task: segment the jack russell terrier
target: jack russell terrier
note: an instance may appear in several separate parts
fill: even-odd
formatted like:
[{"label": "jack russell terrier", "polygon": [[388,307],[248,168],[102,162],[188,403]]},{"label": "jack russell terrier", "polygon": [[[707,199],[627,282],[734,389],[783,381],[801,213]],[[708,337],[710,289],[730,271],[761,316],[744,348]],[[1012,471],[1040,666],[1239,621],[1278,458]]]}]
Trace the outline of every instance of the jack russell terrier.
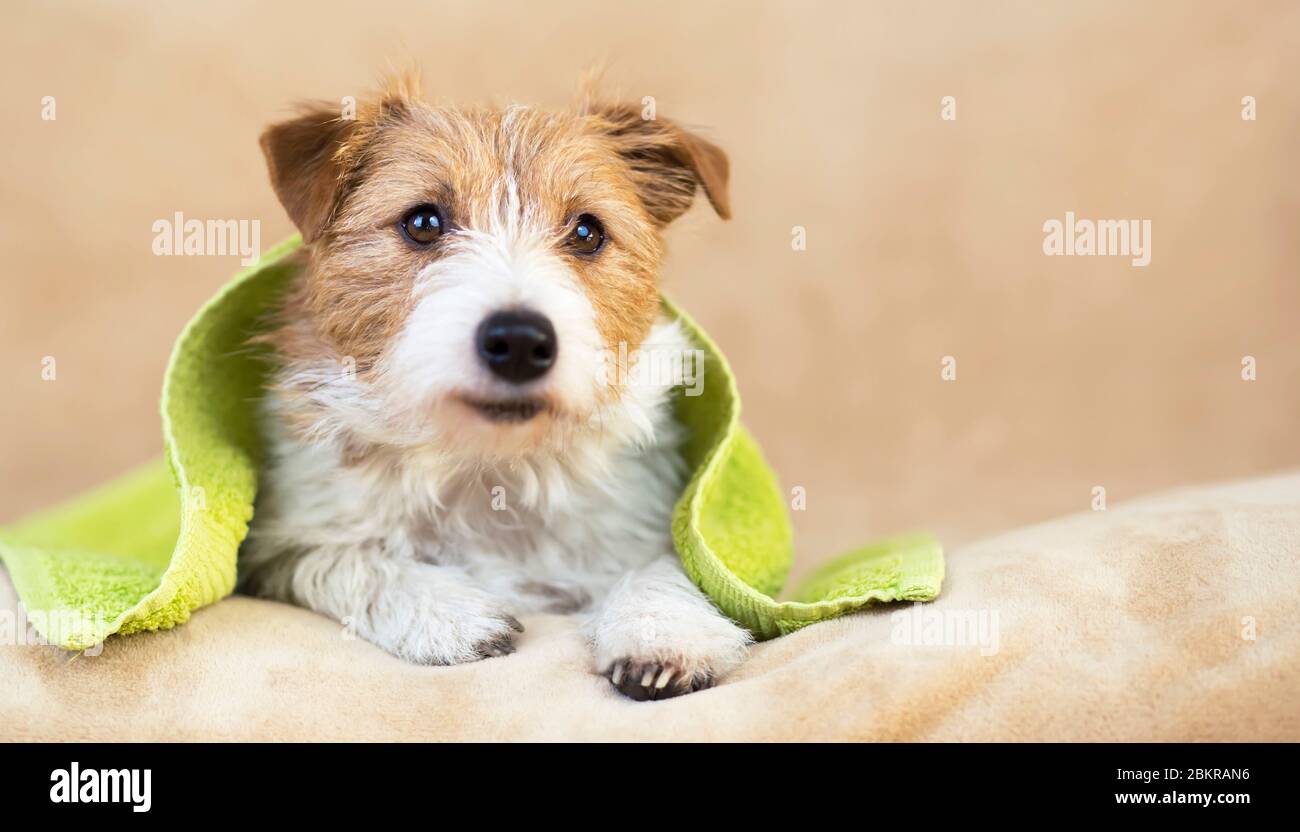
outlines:
[{"label": "jack russell terrier", "polygon": [[276,368],[263,405],[269,447],[253,524],[241,554],[240,585],[251,594],[293,602],[341,621],[357,635],[412,663],[453,664],[511,653],[522,613],[581,612],[599,673],[631,699],[661,699],[705,688],[742,662],[752,637],[718,610],[685,574],[671,540],[670,515],[684,484],[681,429],[672,418],[673,381],[631,370],[650,355],[682,361],[693,350],[679,326],[661,316],[657,284],[665,227],[689,208],[699,186],[722,219],[729,217],[728,161],[721,149],[667,120],[643,118],[639,106],[601,103],[588,95],[572,111],[440,107],[421,102],[411,81],[397,81],[346,119],[324,104],[267,129],[261,139],[275,193],[304,238],[300,270],[262,341],[272,348]]}]

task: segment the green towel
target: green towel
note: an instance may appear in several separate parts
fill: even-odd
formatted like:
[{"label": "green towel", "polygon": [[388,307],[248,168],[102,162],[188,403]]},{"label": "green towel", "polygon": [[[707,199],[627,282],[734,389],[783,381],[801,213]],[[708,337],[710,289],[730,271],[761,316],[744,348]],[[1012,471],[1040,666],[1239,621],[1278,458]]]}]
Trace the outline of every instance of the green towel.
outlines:
[{"label": "green towel", "polygon": [[[209,301],[184,330],[174,348],[163,383],[162,411],[165,458],[72,501],[0,530],[0,553],[34,628],[50,643],[83,650],[112,635],[171,627],[186,620],[194,610],[230,594],[235,582],[237,551],[252,517],[260,448],[254,408],[269,364],[246,341],[294,272],[289,256],[301,243],[296,237],[277,246]],[[672,534],[687,573],[723,611],[760,638],[769,638],[876,602],[933,600],[940,590],[944,570],[941,546],[925,534],[897,537],[845,554],[811,576],[789,602],[775,601],[791,565],[792,537],[783,494],[754,441],[739,423],[740,404],[733,375],[721,353],[695,323],[665,299],[665,312],[680,319],[705,356],[702,395],[677,397],[677,415],[691,436],[683,452],[693,476],[674,509]]]}]

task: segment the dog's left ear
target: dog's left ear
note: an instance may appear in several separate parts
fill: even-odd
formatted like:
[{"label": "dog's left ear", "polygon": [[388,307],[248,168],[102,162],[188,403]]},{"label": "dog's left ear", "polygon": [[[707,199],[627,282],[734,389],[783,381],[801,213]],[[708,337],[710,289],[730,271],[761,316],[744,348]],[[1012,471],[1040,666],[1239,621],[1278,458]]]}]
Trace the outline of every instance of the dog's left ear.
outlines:
[{"label": "dog's left ear", "polygon": [[719,147],[665,119],[647,118],[641,109],[630,104],[590,105],[586,114],[594,119],[598,129],[612,140],[618,152],[631,166],[647,211],[660,225],[666,225],[686,211],[692,203],[697,186],[703,189],[716,213],[725,220],[731,216],[728,188],[729,164],[727,156]]}]

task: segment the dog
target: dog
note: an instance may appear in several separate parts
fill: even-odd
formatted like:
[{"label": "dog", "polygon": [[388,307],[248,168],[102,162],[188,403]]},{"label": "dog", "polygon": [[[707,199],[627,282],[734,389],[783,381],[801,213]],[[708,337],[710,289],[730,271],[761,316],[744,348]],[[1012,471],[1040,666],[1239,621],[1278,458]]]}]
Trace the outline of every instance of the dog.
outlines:
[{"label": "dog", "polygon": [[657,287],[664,229],[703,192],[721,219],[729,218],[728,159],[720,148],[666,119],[644,118],[641,108],[584,95],[571,110],[444,107],[424,102],[413,80],[397,80],[360,105],[350,119],[330,105],[310,105],[261,136],[272,187],[303,238],[298,274],[259,341],[269,346],[275,365],[262,406],[268,448],[254,519],[240,558],[240,586],[250,594],[295,603],[341,621],[352,633],[412,663],[452,664],[511,654],[525,613],[581,613],[597,671],[633,700],[662,699],[706,688],[742,663],[752,636],[721,613],[686,575],[672,545],[669,515],[684,486],[683,430],[673,419],[674,373],[637,373],[650,355],[684,363],[694,351],[681,328],[661,313]]}]

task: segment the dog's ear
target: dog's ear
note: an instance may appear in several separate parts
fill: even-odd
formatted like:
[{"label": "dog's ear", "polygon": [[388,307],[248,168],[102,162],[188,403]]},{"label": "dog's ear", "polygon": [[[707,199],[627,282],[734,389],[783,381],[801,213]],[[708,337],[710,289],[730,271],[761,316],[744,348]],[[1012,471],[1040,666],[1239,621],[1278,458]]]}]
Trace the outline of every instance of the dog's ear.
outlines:
[{"label": "dog's ear", "polygon": [[271,183],[280,201],[306,242],[312,242],[328,222],[336,206],[344,170],[341,157],[350,133],[355,129],[356,120],[342,118],[339,108],[319,104],[305,107],[298,117],[268,127],[261,136],[260,143],[266,159]]},{"label": "dog's ear", "polygon": [[640,108],[627,104],[587,106],[587,114],[596,120],[597,127],[613,141],[617,150],[632,168],[646,209],[658,223],[667,224],[685,212],[692,203],[697,185],[703,189],[716,213],[725,220],[731,216],[728,188],[729,164],[726,154],[717,146],[668,120],[645,116]]},{"label": "dog's ear", "polygon": [[419,94],[419,75],[413,70],[389,77],[380,92],[354,108],[346,117],[340,107],[326,102],[304,105],[297,117],[268,127],[259,139],[267,162],[271,183],[279,199],[306,242],[312,242],[328,224],[343,196],[346,185],[373,138],[388,126],[407,117]]}]

